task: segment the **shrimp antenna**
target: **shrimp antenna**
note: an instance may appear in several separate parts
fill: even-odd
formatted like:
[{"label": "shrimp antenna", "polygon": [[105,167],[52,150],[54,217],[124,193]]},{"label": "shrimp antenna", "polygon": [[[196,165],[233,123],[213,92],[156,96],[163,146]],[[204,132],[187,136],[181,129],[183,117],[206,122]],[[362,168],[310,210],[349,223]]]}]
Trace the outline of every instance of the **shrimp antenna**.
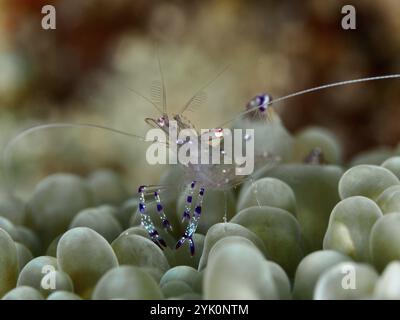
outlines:
[{"label": "shrimp antenna", "polygon": [[190,98],[181,111],[180,114],[182,114],[188,109],[191,104],[202,91],[208,87],[226,71],[230,68],[230,65],[228,64],[219,71],[212,79],[207,82]]},{"label": "shrimp antenna", "polygon": [[156,52],[158,64],[158,66],[160,74],[162,86],[162,91],[163,102],[162,100],[163,106],[163,115],[166,115],[167,113],[167,107],[166,94],[166,90],[165,85],[164,76],[160,59],[158,45],[156,45]]},{"label": "shrimp antenna", "polygon": [[160,109],[155,103],[145,96],[139,92],[132,88],[128,87],[127,86],[128,90],[130,90],[131,91],[143,99],[150,104],[161,114],[163,114],[163,111],[161,110]]},{"label": "shrimp antenna", "polygon": [[[400,78],[400,74],[388,74],[390,75],[376,76],[363,78],[336,82],[315,87],[303,90],[286,95],[270,101],[266,106],[267,106],[298,96],[330,88],[348,85],[367,82],[372,81],[379,80],[392,79],[396,79]],[[256,107],[250,108],[240,113],[234,118],[225,122],[218,127],[221,127],[235,120],[240,117],[249,113],[253,112],[259,108],[257,105]]]},{"label": "shrimp antenna", "polygon": [[12,149],[19,140],[32,133],[40,130],[52,128],[63,128],[67,127],[80,128],[94,128],[104,130],[134,138],[144,141],[146,141],[144,137],[119,130],[100,125],[84,123],[52,123],[48,124],[39,125],[29,128],[25,129],[8,141],[3,151],[2,158],[2,165],[7,188],[10,193],[12,193],[13,186],[11,184],[10,174],[9,176],[11,165],[11,159]]}]

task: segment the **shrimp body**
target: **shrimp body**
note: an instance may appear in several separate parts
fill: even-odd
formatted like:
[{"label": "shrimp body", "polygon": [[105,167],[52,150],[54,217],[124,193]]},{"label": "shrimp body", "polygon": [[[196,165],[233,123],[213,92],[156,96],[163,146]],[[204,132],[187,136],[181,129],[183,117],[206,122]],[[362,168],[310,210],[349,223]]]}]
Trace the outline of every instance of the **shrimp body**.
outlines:
[{"label": "shrimp body", "polygon": [[[170,140],[172,124],[176,125],[172,131],[179,137],[182,130],[188,129],[193,131],[198,146],[206,143],[207,153],[201,151],[196,154],[192,160],[185,164],[180,163],[187,188],[185,208],[182,214],[182,223],[187,223],[185,231],[176,244],[176,248],[180,247],[188,240],[191,255],[195,254],[195,246],[193,240],[193,235],[196,231],[202,212],[202,204],[206,192],[215,190],[226,191],[244,182],[250,176],[245,174],[238,174],[242,168],[235,161],[236,155],[233,151],[232,141],[231,131],[220,128],[209,129],[205,134],[199,134],[189,121],[180,115],[172,115],[171,120],[166,113],[156,119],[147,118],[146,122],[152,126],[162,130],[168,137],[169,147],[174,146],[179,153],[181,148],[185,148],[194,140],[178,138],[175,142]],[[139,190],[140,205],[139,209],[142,215],[142,222],[152,240],[162,248],[165,244],[151,222],[148,214],[145,210],[145,186],[141,186]],[[267,119],[262,115],[267,112],[268,104],[272,99],[269,95],[265,94],[254,97],[247,105],[247,109],[251,107],[257,107],[262,116],[258,119]],[[252,156],[255,168],[270,163],[271,153],[256,151]],[[256,140],[254,135],[245,134],[242,138],[242,147],[247,140]],[[171,227],[165,216],[161,217],[163,226]],[[254,126],[254,121],[245,118],[248,127]],[[198,193],[195,204],[193,203],[195,191]],[[255,134],[264,135],[263,130]],[[159,192],[155,196],[159,201]],[[162,216],[162,211],[157,209]],[[265,120],[261,123],[265,126]],[[160,202],[158,208],[162,206]]]},{"label": "shrimp body", "polygon": [[241,180],[241,178],[238,178],[235,174],[235,166],[232,164],[189,164],[189,166],[183,166],[183,170],[186,181],[196,181],[203,186],[209,190],[220,190],[224,191],[230,189],[235,182]]},{"label": "shrimp body", "polygon": [[[235,176],[235,165],[231,163],[211,163],[212,158],[208,163],[202,163],[202,156],[200,151],[195,157],[196,161],[190,162],[185,165],[181,164],[185,183],[188,186],[187,191],[185,208],[182,214],[182,223],[187,222],[185,231],[177,243],[176,248],[181,247],[187,240],[189,243],[190,251],[192,255],[196,252],[193,239],[193,235],[196,231],[202,211],[202,205],[206,190],[229,190],[238,179]],[[145,209],[146,207],[145,198],[147,186],[141,186],[139,189],[139,209],[142,219],[142,224],[148,232],[151,239],[161,248],[165,246],[165,242],[160,236]],[[210,155],[217,153],[220,156],[225,159],[224,150],[223,133],[220,128],[210,130],[209,135],[208,147],[211,149]],[[166,113],[157,119],[146,118],[146,122],[151,125],[164,131],[167,135],[169,141],[170,126],[172,123]],[[176,124],[177,137],[183,129],[192,129],[196,134],[197,144],[200,145],[202,138],[194,128],[194,126],[180,115],[174,115],[172,118]],[[177,139],[175,146],[178,152],[180,148],[184,148],[192,140],[183,140]],[[163,226],[171,227],[164,214],[162,218]],[[159,197],[159,191],[155,191],[151,189],[151,192],[157,192],[156,196],[158,200],[159,204],[157,208],[163,208]],[[198,193],[195,204],[193,203],[195,191]]]}]

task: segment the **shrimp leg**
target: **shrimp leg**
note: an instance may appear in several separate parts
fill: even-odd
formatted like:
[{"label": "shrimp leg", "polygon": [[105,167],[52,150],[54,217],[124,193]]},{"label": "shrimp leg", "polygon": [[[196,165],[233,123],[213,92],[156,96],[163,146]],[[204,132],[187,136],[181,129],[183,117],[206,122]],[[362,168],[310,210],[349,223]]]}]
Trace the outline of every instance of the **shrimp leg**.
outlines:
[{"label": "shrimp leg", "polygon": [[166,243],[163,239],[159,234],[155,227],[153,222],[150,216],[146,211],[146,205],[145,194],[147,190],[147,186],[140,186],[138,190],[139,196],[139,211],[141,215],[141,223],[148,233],[153,242],[163,250],[163,247],[167,247]]},{"label": "shrimp leg", "polygon": [[165,214],[163,206],[161,202],[160,195],[159,196],[160,191],[159,189],[155,191],[154,190],[154,195],[156,202],[157,212],[161,220],[163,226],[165,230],[170,231],[172,231],[172,227]]},{"label": "shrimp leg", "polygon": [[186,239],[189,243],[189,246],[191,255],[192,257],[195,253],[195,247],[193,239],[193,235],[197,229],[201,214],[202,208],[202,206],[205,190],[204,186],[199,189],[199,193],[196,205],[192,216],[187,226],[183,236],[181,238],[177,243],[176,245],[176,249],[179,249],[186,241]]},{"label": "shrimp leg", "polygon": [[191,216],[190,215],[193,197],[193,194],[196,183],[196,181],[192,181],[186,198],[186,202],[184,211],[182,215],[182,223],[187,220],[188,221],[190,221]]}]

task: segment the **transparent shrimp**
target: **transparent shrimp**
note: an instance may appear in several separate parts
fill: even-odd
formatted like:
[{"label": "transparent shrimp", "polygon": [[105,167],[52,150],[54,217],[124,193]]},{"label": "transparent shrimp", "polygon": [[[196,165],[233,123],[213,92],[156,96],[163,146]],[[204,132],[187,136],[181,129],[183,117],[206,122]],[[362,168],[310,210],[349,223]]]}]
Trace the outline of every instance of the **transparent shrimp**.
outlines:
[{"label": "transparent shrimp", "polygon": [[[253,181],[255,176],[261,172],[268,170],[272,165],[280,160],[280,156],[269,152],[263,151],[261,152],[255,152],[256,168],[255,174],[252,174],[246,177],[236,176],[234,165],[220,164],[190,164],[182,167],[186,180],[189,184],[184,211],[182,214],[182,222],[187,222],[186,228],[182,236],[177,242],[176,247],[178,249],[187,241],[189,242],[190,254],[195,254],[195,245],[193,240],[193,236],[196,231],[202,211],[202,205],[206,190],[210,191],[215,190],[228,190],[248,180]],[[265,120],[265,126],[273,121],[273,113],[272,104],[297,96],[308,93],[333,87],[353,84],[361,82],[386,79],[400,78],[399,74],[388,75],[338,82],[301,91],[273,100],[271,95],[265,93],[256,96],[250,100],[246,106],[246,110],[241,113],[231,120],[224,123],[213,130],[212,140],[216,141],[216,144],[211,144],[211,148],[218,148],[223,142],[222,127],[227,124],[243,117],[247,117],[251,121]],[[212,81],[199,90],[185,105],[180,114],[174,115],[172,117],[178,124],[178,131],[188,128],[194,128],[192,124],[185,121],[182,114],[189,109],[192,103],[198,101],[195,97],[205,89]],[[154,126],[164,130],[168,135],[169,120],[168,115],[164,114],[159,119],[147,119],[147,122],[151,122]],[[193,196],[197,186],[198,192],[197,203],[193,206]],[[254,138],[244,136],[243,140]],[[214,80],[222,73],[220,73],[212,80]],[[184,141],[179,143],[183,145]]]},{"label": "transparent shrimp", "polygon": [[[202,204],[207,192],[214,190],[222,190],[226,192],[248,180],[252,180],[280,160],[280,155],[266,150],[255,151],[255,172],[246,176],[238,176],[235,171],[236,167],[231,164],[196,164],[181,165],[185,178],[185,182],[188,186],[185,205],[182,215],[182,223],[186,224],[185,230],[175,246],[178,250],[185,242],[189,243],[190,254],[194,256],[195,248],[193,236],[196,231],[202,213]],[[260,94],[250,100],[244,111],[212,130],[210,148],[217,148],[223,157],[228,157],[224,152],[224,140],[223,127],[239,119],[247,118],[250,122],[262,120],[264,125],[268,126],[273,120],[273,112],[272,105],[294,97],[334,87],[349,85],[369,81],[400,78],[400,74],[384,75],[332,83],[296,92],[273,100],[269,94]],[[176,120],[178,132],[188,128],[195,130],[193,124],[185,118],[184,113],[198,106],[205,98],[204,90],[224,72],[226,68],[217,74],[214,78],[199,89],[182,108],[179,114],[168,115],[167,97],[160,59],[158,58],[161,80],[152,86],[152,100],[132,89],[131,90],[140,96],[154,107],[161,114],[156,118],[146,118],[145,120],[150,126],[161,129],[168,135],[171,120]],[[167,243],[162,239],[146,209],[146,197],[152,194],[156,203],[156,209],[165,231],[173,230],[164,212],[164,207],[161,200],[160,192],[166,186],[149,186],[143,185],[138,188],[139,200],[139,211],[141,215],[141,223],[148,233],[150,238],[162,249]],[[35,131],[45,129],[57,127],[85,127],[101,129],[129,136],[144,141],[142,136],[128,133],[115,129],[93,124],[54,123],[37,126],[23,131],[8,143],[3,153],[3,164],[5,173],[9,173],[9,160],[12,148],[18,140]],[[177,141],[178,148],[183,147],[187,141]],[[257,138],[245,135],[242,140]],[[195,205],[193,199],[194,193],[198,194]]]}]

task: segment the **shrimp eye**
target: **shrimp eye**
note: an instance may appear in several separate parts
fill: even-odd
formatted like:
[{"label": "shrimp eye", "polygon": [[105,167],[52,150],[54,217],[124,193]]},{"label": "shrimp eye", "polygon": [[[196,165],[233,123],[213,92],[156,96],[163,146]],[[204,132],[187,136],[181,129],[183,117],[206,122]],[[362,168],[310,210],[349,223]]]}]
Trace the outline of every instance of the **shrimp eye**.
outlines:
[{"label": "shrimp eye", "polygon": [[247,109],[250,109],[258,107],[258,109],[262,112],[264,112],[272,99],[272,97],[268,94],[262,94],[256,96],[252,99],[251,99],[247,105]]},{"label": "shrimp eye", "polygon": [[165,127],[163,126],[168,125],[169,121],[168,122],[168,117],[164,116],[162,116],[156,119],[158,120],[156,120],[157,124],[161,127]]},{"label": "shrimp eye", "polygon": [[259,106],[261,101],[260,96],[256,96],[250,100],[247,106],[248,109],[257,107],[258,106]]}]

